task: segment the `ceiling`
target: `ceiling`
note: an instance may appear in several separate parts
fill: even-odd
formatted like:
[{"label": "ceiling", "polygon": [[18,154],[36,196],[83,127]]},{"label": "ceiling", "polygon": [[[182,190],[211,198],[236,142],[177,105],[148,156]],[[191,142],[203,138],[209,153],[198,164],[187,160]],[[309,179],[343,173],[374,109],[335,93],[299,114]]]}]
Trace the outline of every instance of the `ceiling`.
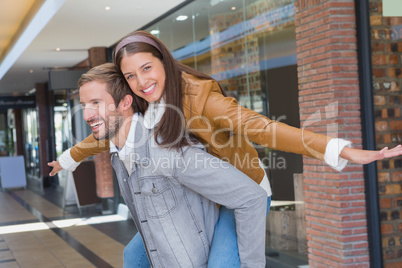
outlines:
[{"label": "ceiling", "polygon": [[[55,68],[69,68],[88,58],[88,50],[92,47],[110,47],[123,36],[147,24],[181,3],[186,1],[182,0],[154,0],[150,1],[128,0],[0,0],[0,96],[21,96],[26,94],[34,88],[36,83],[43,83],[48,81],[48,70]],[[105,7],[111,7],[107,11]]]}]

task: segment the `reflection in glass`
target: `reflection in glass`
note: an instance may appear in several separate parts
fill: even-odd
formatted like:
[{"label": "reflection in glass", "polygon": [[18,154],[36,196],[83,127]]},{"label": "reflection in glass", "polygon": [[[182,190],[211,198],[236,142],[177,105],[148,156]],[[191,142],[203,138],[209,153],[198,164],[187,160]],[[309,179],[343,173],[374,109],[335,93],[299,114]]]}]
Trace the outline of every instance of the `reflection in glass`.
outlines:
[{"label": "reflection in glass", "polygon": [[39,153],[38,128],[38,124],[37,119],[38,118],[36,109],[31,108],[24,110],[23,121],[24,119],[24,144],[26,145],[25,152],[25,160],[27,176],[30,176],[34,178],[40,178]]},{"label": "reflection in glass", "polygon": [[[254,0],[250,1],[232,0],[196,0],[169,15],[146,30],[150,32],[158,30],[157,35],[172,53],[175,59],[212,77],[218,81],[230,97],[234,97],[243,106],[282,122],[298,127],[300,126],[299,116],[296,43],[294,18],[295,14],[294,0]],[[277,261],[297,266],[307,264],[306,238],[304,225],[296,226],[298,199],[295,198],[297,185],[293,178],[294,174],[302,173],[302,157],[256,146],[261,160],[264,164],[273,190],[272,210],[267,219],[267,256]],[[177,21],[178,16],[188,16],[185,20]]]}]

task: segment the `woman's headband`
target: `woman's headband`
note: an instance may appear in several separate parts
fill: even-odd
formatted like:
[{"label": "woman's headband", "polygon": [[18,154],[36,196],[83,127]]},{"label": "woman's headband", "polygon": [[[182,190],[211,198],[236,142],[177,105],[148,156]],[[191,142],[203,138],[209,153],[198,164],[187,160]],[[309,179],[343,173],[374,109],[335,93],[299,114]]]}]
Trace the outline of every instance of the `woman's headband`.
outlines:
[{"label": "woman's headband", "polygon": [[130,36],[124,39],[119,43],[118,44],[115,49],[115,52],[114,57],[116,62],[116,56],[118,52],[120,49],[128,44],[137,42],[141,42],[146,43],[155,47],[160,52],[161,52],[159,47],[157,43],[152,39],[148,37],[144,36],[132,35],[134,36]]}]

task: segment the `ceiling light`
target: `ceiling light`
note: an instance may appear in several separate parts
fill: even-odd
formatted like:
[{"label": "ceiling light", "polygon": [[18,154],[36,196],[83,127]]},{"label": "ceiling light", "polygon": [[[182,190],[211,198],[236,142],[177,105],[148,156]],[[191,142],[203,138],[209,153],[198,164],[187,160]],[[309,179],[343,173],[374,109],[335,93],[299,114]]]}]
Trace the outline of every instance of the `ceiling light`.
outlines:
[{"label": "ceiling light", "polygon": [[176,20],[179,21],[183,21],[187,19],[189,17],[185,15],[181,15],[177,17]]},{"label": "ceiling light", "polygon": [[160,31],[158,30],[152,30],[150,33],[154,35],[156,35],[160,33]]},{"label": "ceiling light", "polygon": [[110,6],[106,6],[105,9],[107,11],[111,9],[111,7]]},{"label": "ceiling light", "polygon": [[231,7],[231,10],[236,10],[236,7],[232,6],[234,7]]},{"label": "ceiling light", "polygon": [[214,6],[220,3],[221,2],[226,1],[224,0],[210,0],[210,5],[213,6]]},{"label": "ceiling light", "polygon": [[34,88],[32,89],[25,94],[25,95],[29,96],[27,95],[31,95],[35,93],[36,92],[36,88]]},{"label": "ceiling light", "polygon": [[31,73],[35,72],[31,69],[28,71]]},{"label": "ceiling light", "polygon": [[56,50],[58,53],[61,49],[60,48],[56,48]]}]

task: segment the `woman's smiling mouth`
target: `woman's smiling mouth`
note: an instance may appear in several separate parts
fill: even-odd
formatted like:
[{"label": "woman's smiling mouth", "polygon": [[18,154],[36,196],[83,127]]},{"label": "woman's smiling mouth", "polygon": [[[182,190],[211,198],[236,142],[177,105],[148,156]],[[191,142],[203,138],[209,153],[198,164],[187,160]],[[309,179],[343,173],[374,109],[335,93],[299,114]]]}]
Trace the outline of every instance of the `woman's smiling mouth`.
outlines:
[{"label": "woman's smiling mouth", "polygon": [[154,84],[152,85],[146,89],[142,90],[141,90],[145,95],[149,95],[153,93],[155,89],[156,85],[157,84]]}]

